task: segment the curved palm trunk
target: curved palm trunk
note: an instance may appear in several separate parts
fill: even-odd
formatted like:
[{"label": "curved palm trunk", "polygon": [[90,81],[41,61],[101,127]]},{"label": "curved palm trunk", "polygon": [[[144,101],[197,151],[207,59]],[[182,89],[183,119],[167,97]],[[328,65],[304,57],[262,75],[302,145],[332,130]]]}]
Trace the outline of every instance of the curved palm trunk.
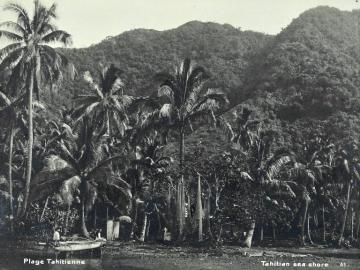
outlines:
[{"label": "curved palm trunk", "polygon": [[89,233],[87,229],[86,222],[86,214],[85,203],[86,195],[85,195],[87,188],[87,183],[85,179],[81,177],[80,188],[80,201],[81,205],[80,214],[80,224],[81,228],[80,229],[80,233],[84,236],[88,238],[90,237]]},{"label": "curved palm trunk", "polygon": [[348,186],[346,202],[345,209],[345,211],[343,219],[342,226],[338,242],[338,245],[341,246],[344,240],[344,235],[346,223],[347,218],[347,214],[349,206],[350,199],[351,195],[351,183],[349,182]]},{"label": "curved palm trunk", "polygon": [[140,239],[138,239],[142,242],[146,241],[145,240],[146,234],[147,225],[148,221],[148,219],[146,212],[144,215],[143,226],[141,233]]},{"label": "curved palm trunk", "polygon": [[251,248],[252,244],[253,237],[255,228],[255,221],[252,221],[252,222],[248,231],[247,232],[246,237],[244,243],[247,246],[245,247]]},{"label": "curved palm trunk", "polygon": [[88,238],[89,237],[90,237],[89,233],[86,226],[86,222],[85,209],[85,200],[84,196],[82,196],[81,201],[81,214],[80,218],[81,220],[81,232],[84,236]]},{"label": "curved palm trunk", "polygon": [[21,213],[21,216],[24,216],[26,212],[30,190],[30,186],[32,170],[32,160],[33,138],[33,99],[34,77],[34,73],[32,70],[30,73],[29,83],[29,87],[28,91],[29,91],[28,109],[29,113],[28,118],[29,116],[28,123],[28,153],[27,165],[26,174],[25,193],[23,205]]},{"label": "curved palm trunk", "polygon": [[66,214],[64,228],[64,235],[67,235],[68,229],[69,217],[71,213],[71,208],[69,203],[68,208]]},{"label": "curved palm trunk", "polygon": [[9,182],[9,191],[10,199],[9,197],[10,203],[10,212],[12,217],[10,225],[11,227],[11,232],[13,232],[13,220],[14,216],[13,199],[13,192],[12,173],[12,165],[13,153],[13,149],[14,131],[13,124],[11,124],[10,131],[9,151],[9,162],[8,160],[9,168],[8,174]]},{"label": "curved palm trunk", "polygon": [[39,222],[42,222],[46,209],[48,204],[49,196],[47,196],[44,206],[42,213],[40,217]]},{"label": "curved palm trunk", "polygon": [[307,220],[307,236],[311,245],[312,245],[314,244],[311,237],[311,233],[310,220],[310,216],[308,213]]},{"label": "curved palm trunk", "polygon": [[301,230],[301,244],[304,245],[305,245],[305,228],[307,219],[309,203],[309,200],[305,199],[305,206],[304,213],[302,221]]}]

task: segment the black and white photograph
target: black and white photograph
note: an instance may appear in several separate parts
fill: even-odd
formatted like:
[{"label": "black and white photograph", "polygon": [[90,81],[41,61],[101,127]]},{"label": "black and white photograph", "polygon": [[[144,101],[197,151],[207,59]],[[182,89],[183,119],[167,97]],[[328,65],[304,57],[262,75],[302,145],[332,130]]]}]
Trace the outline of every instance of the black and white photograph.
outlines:
[{"label": "black and white photograph", "polygon": [[0,270],[86,270],[206,270],[329,269],[360,270],[360,0],[15,0],[0,0]]}]

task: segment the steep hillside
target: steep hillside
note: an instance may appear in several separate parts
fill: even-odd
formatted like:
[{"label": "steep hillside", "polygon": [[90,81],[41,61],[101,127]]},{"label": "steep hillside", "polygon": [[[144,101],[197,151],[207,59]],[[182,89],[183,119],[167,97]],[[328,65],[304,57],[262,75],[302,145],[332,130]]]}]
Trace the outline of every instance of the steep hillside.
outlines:
[{"label": "steep hillside", "polygon": [[279,104],[276,109],[277,116],[282,119],[293,121],[299,118],[309,117],[319,119],[324,119],[338,111],[345,111],[353,113],[356,108],[358,101],[360,81],[359,75],[360,43],[358,22],[360,22],[359,12],[344,12],[334,8],[324,7],[318,7],[304,13],[296,19],[271,42],[255,62],[249,72],[255,76],[248,76],[247,93],[249,97],[257,97],[271,94]]},{"label": "steep hillside", "polygon": [[[245,71],[255,54],[273,38],[263,34],[247,31],[243,32],[229,25],[222,25],[214,23],[205,23],[193,21],[171,30],[161,31],[139,29],[126,32],[115,37],[110,37],[98,44],[85,49],[63,49],[62,51],[75,63],[80,75],[87,69],[95,74],[99,64],[115,63],[125,71],[123,76],[129,91],[137,95],[147,95],[156,89],[153,78],[156,73],[163,71],[172,71],[183,57],[189,57],[205,67],[212,75],[212,86],[221,88],[229,94],[230,98],[234,104],[240,100],[243,87]],[[65,90],[76,93],[86,87],[80,79],[66,85]]]},{"label": "steep hillside", "polygon": [[292,146],[296,140],[300,140],[312,132],[323,132],[337,140],[358,140],[360,133],[360,98],[360,25],[360,11],[347,12],[328,7],[317,7],[303,13],[270,42],[254,60],[247,72],[246,89],[247,101],[233,109],[246,105],[250,107],[256,112],[257,117],[264,119],[267,126],[275,130],[280,134],[279,143]]}]

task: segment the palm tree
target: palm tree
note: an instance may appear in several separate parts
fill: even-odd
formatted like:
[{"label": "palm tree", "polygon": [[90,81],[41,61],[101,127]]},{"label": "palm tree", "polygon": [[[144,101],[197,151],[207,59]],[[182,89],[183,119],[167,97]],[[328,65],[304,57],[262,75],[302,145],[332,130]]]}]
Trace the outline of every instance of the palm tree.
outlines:
[{"label": "palm tree", "polygon": [[22,210],[22,216],[26,211],[30,189],[32,166],[33,128],[33,92],[39,97],[39,93],[42,86],[44,86],[46,81],[52,83],[62,78],[61,66],[69,65],[73,74],[73,69],[66,58],[47,44],[54,42],[59,42],[67,46],[71,42],[70,34],[62,30],[58,30],[52,22],[56,17],[56,5],[54,4],[49,8],[44,7],[38,0],[34,0],[34,14],[32,19],[22,6],[13,3],[5,5],[4,10],[8,10],[14,12],[17,17],[17,21],[7,21],[2,23],[0,27],[5,27],[9,30],[0,30],[0,38],[5,38],[14,42],[0,50],[0,57],[1,61],[0,68],[0,72],[4,72],[4,70],[11,70],[8,86],[10,91],[15,91],[25,85],[28,96],[28,146],[28,150],[25,195]]},{"label": "palm tree", "polygon": [[360,181],[360,164],[359,159],[357,155],[358,149],[356,145],[352,144],[347,150],[343,149],[337,154],[335,158],[336,168],[336,173],[339,178],[343,180],[339,185],[346,187],[346,195],[344,215],[342,220],[342,224],[339,238],[338,243],[339,247],[343,244],[344,240],[344,236],[346,223],[348,216],[353,187],[358,185]]},{"label": "palm tree", "polygon": [[129,109],[143,99],[137,98],[124,94],[124,85],[120,77],[123,71],[111,64],[110,66],[102,69],[99,73],[99,85],[94,81],[89,71],[84,73],[84,78],[89,84],[93,93],[85,94],[77,96],[76,100],[78,107],[74,109],[74,114],[78,116],[78,120],[82,119],[85,116],[93,116],[96,120],[105,125],[106,135],[109,136],[113,136],[112,131],[114,130],[123,136],[128,127],[127,126],[129,122],[128,111]]},{"label": "palm tree", "polygon": [[[0,119],[1,124],[5,127],[10,127],[9,134],[9,144],[8,167],[8,176],[9,188],[10,210],[11,215],[14,219],[13,195],[13,182],[12,184],[13,179],[12,175],[13,169],[12,160],[13,162],[13,152],[14,138],[19,128],[25,129],[26,126],[22,118],[16,108],[21,103],[23,96],[18,99],[13,99],[9,97],[4,93],[0,91],[0,104],[5,106],[0,110]],[[13,228],[12,223],[11,226]]]},{"label": "palm tree", "polygon": [[[274,205],[280,205],[274,196],[278,199],[290,198],[294,198],[295,194],[292,189],[293,182],[291,181],[281,179],[280,175],[283,169],[292,162],[293,159],[290,152],[285,149],[279,149],[275,151],[272,148],[272,144],[275,134],[270,131],[261,131],[259,128],[258,132],[252,135],[251,143],[246,151],[244,152],[248,159],[248,169],[240,173],[241,177],[246,180],[250,180],[259,191],[259,200],[261,215],[264,215],[265,211],[265,201],[268,200]],[[250,229],[245,240],[245,244],[249,247],[251,247],[252,239],[255,226],[255,220],[253,220],[251,224]],[[263,217],[260,217],[261,227],[261,241],[263,237]]]},{"label": "palm tree", "polygon": [[88,238],[89,235],[86,224],[86,215],[93,205],[95,201],[96,195],[100,196],[103,200],[112,205],[118,211],[122,211],[119,207],[118,202],[113,203],[115,197],[123,201],[129,202],[131,198],[130,186],[117,174],[112,171],[108,166],[112,161],[123,159],[125,155],[115,155],[109,158],[106,152],[107,146],[101,141],[101,137],[90,124],[89,119],[85,118],[81,121],[78,132],[73,131],[62,137],[57,142],[56,151],[58,155],[54,158],[54,163],[62,166],[56,166],[50,170],[48,165],[46,169],[35,175],[32,186],[30,200],[35,201],[45,197],[53,192],[58,191],[63,183],[69,179],[75,179],[75,175],[79,179],[78,186],[80,191],[81,215],[81,233]]},{"label": "palm tree", "polygon": [[[166,168],[170,166],[172,162],[172,158],[163,155],[162,151],[164,147],[161,143],[161,138],[155,130],[151,135],[144,137],[141,144],[137,146],[136,159],[132,161],[133,168],[129,169],[129,173],[131,170],[133,173],[128,175],[136,176],[130,179],[134,188],[133,190],[134,200],[134,207],[138,207],[136,203],[138,195],[138,191],[140,191],[142,198],[145,202],[145,205],[147,205],[153,209],[160,209],[154,201],[156,192],[159,192],[160,186],[158,182],[160,177],[164,175]],[[145,212],[143,226],[140,237],[140,241],[144,241],[146,236],[147,218],[146,210]],[[136,214],[133,218],[136,219]]]},{"label": "palm tree", "polygon": [[184,173],[185,140],[185,136],[188,129],[192,130],[192,124],[201,118],[209,116],[215,118],[214,112],[219,109],[222,104],[228,102],[223,92],[217,89],[210,89],[206,87],[206,82],[209,77],[204,68],[193,63],[187,58],[182,61],[180,67],[176,68],[174,73],[172,74],[166,72],[157,74],[156,77],[161,83],[157,93],[159,98],[166,101],[159,104],[159,108],[145,116],[141,125],[145,130],[148,126],[154,127],[172,129],[178,134],[179,146],[179,166],[181,181],[180,179],[178,189],[180,193],[178,197],[178,219],[179,223],[178,234],[178,238],[181,239],[183,234],[184,218],[184,210],[185,202],[183,177]]},{"label": "palm tree", "polygon": [[[326,196],[326,187],[331,179],[333,168],[334,144],[332,144],[329,138],[321,134],[312,135],[313,138],[302,143],[302,149],[298,150],[297,160],[289,171],[290,178],[296,182],[296,190],[297,196],[303,204],[303,210],[301,226],[301,233],[300,237],[302,245],[305,245],[305,234],[306,220],[309,224],[309,207],[311,203],[322,202],[323,217],[325,217],[324,210],[325,212],[325,204],[331,207],[332,203],[330,198]],[[308,237],[311,244],[312,242],[310,235],[310,228],[308,225]],[[325,220],[323,218],[323,226],[325,226]],[[325,227],[324,228],[323,235],[325,234]]]}]

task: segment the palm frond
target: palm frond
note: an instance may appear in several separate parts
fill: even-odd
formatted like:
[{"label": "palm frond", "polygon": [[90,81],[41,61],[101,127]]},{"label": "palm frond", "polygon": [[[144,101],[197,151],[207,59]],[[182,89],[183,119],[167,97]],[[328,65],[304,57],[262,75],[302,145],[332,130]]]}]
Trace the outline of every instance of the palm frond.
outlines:
[{"label": "palm frond", "polygon": [[61,30],[56,30],[49,33],[42,37],[41,41],[46,43],[53,42],[59,42],[66,46],[71,45],[72,42],[71,35],[65,31]]},{"label": "palm frond", "polygon": [[0,92],[0,101],[2,101],[2,103],[3,103],[7,106],[11,106],[12,103],[9,97],[7,96],[6,95],[6,94],[1,91]]},{"label": "palm frond", "polygon": [[15,3],[10,3],[6,5],[5,5],[3,9],[5,11],[10,10],[8,11],[12,11],[16,13],[18,17],[18,22],[27,32],[27,33],[31,34],[32,32],[30,21],[30,18],[26,10],[21,6]]},{"label": "palm frond", "polygon": [[104,98],[104,94],[101,91],[99,85],[96,84],[93,79],[90,72],[89,71],[85,71],[83,76],[84,80],[89,84],[98,96],[102,99]]},{"label": "palm frond", "polygon": [[4,27],[9,28],[17,32],[23,36],[24,37],[26,37],[27,33],[25,29],[18,23],[11,21],[5,21],[7,22],[0,23],[0,27],[6,26]]},{"label": "palm frond", "polygon": [[21,47],[16,49],[15,49],[10,52],[5,56],[1,60],[0,67],[0,71],[3,72],[8,69],[12,69],[18,64],[24,53],[23,48]]},{"label": "palm frond", "polygon": [[90,105],[86,107],[85,112],[84,112],[77,118],[76,122],[78,122],[85,118],[85,117],[89,117],[100,103],[101,102],[95,102]]},{"label": "palm frond", "polygon": [[18,34],[8,31],[4,30],[0,30],[0,38],[5,38],[11,41],[21,41],[24,39],[19,35]]},{"label": "palm frond", "polygon": [[292,158],[289,156],[283,156],[279,158],[278,158],[269,164],[267,172],[269,179],[273,179],[281,170],[284,166],[292,161]]},{"label": "palm frond", "polygon": [[246,172],[241,172],[240,175],[242,179],[249,181],[254,182],[254,179]]},{"label": "palm frond", "polygon": [[35,201],[43,198],[51,194],[56,191],[58,191],[61,186],[63,182],[77,175],[76,171],[70,167],[66,167],[58,170],[50,170],[42,171],[35,175],[32,180],[31,186],[30,197],[30,201]]}]

